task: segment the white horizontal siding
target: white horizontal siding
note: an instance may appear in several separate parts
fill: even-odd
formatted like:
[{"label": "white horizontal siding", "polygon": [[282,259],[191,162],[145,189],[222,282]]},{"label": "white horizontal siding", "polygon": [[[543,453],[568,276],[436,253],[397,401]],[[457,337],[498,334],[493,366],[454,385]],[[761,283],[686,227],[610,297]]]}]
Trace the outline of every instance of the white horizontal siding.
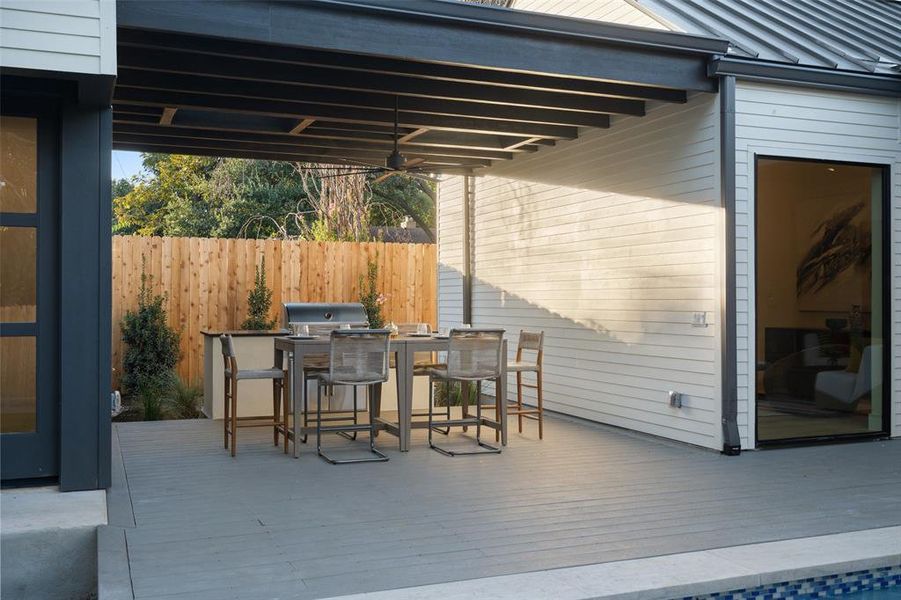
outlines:
[{"label": "white horizontal siding", "polygon": [[35,1],[5,0],[0,6],[0,64],[5,67],[94,74],[116,74],[115,36],[115,0],[39,0]]},{"label": "white horizontal siding", "polygon": [[602,21],[619,24],[661,29],[669,28],[664,22],[634,6],[625,0],[514,0],[513,9],[535,12],[539,12],[576,18]]},{"label": "white horizontal siding", "polygon": [[463,211],[462,207],[463,195],[463,177],[449,177],[439,187],[437,214],[438,270],[438,321],[440,327],[452,327],[461,324],[463,319]]},{"label": "white horizontal siding", "polygon": [[873,163],[892,165],[892,239],[891,244],[893,325],[893,373],[890,377],[894,410],[892,435],[901,435],[901,206],[901,107],[897,99],[743,82],[738,83],[736,104],[737,168],[736,175],[737,213],[736,218],[738,327],[739,421],[744,444],[754,442],[755,359],[754,273],[753,241],[754,237],[754,155],[766,155]]},{"label": "white horizontal siding", "polygon": [[[512,354],[520,329],[544,330],[546,337],[545,368],[545,404],[553,410],[712,448],[720,447],[719,254],[721,215],[719,210],[717,102],[714,96],[696,96],[687,104],[654,107],[646,117],[616,119],[611,129],[585,131],[582,138],[492,167],[487,176],[477,178],[473,214],[473,323],[478,326],[500,326],[508,330]],[[442,184],[442,214],[449,210],[444,201],[462,197],[462,188],[454,181]],[[679,390],[685,395],[685,408],[679,410],[668,407],[667,390]],[[709,328],[691,326],[693,312],[706,312]],[[441,221],[443,246],[451,229],[457,237],[457,221]],[[448,260],[462,249],[455,245],[438,250]]]}]

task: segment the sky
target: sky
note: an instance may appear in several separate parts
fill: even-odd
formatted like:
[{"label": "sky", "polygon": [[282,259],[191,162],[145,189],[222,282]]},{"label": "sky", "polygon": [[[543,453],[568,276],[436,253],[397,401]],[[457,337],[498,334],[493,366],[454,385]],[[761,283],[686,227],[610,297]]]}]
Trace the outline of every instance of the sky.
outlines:
[{"label": "sky", "polygon": [[112,179],[119,179],[123,178],[128,179],[137,174],[141,171],[142,164],[139,152],[123,151],[112,151]]}]

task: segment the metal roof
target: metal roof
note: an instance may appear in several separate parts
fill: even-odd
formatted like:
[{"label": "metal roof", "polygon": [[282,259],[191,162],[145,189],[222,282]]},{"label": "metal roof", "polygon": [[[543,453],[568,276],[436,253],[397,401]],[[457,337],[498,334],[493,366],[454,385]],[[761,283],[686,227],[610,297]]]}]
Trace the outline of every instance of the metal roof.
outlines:
[{"label": "metal roof", "polygon": [[727,57],[750,59],[810,67],[884,75],[901,75],[901,2],[890,0],[629,0],[634,6],[687,32],[728,39],[731,43]]}]

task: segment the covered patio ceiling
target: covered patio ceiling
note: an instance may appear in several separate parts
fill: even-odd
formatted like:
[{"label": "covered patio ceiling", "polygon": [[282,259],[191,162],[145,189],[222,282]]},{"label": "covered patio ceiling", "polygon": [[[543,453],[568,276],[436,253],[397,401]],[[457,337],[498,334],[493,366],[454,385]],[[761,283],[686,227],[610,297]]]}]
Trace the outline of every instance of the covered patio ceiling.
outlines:
[{"label": "covered patio ceiling", "polygon": [[357,165],[382,165],[393,147],[397,114],[397,141],[410,166],[436,172],[465,172],[577,137],[581,127],[609,128],[612,115],[644,116],[647,102],[686,102],[688,91],[716,92],[717,81],[706,74],[710,59],[725,52],[728,42],[697,36],[598,23],[485,6],[429,0],[398,3],[385,0],[309,0],[302,2],[127,2],[117,4],[118,73],[113,102],[113,143],[115,149]]}]

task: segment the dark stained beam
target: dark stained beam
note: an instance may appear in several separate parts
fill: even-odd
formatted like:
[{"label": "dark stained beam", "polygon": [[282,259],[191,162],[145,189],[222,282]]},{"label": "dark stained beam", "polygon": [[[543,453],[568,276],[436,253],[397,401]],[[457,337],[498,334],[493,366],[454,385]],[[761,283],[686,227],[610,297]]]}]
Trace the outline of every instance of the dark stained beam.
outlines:
[{"label": "dark stained beam", "polygon": [[[224,146],[230,143],[261,143],[274,146],[282,146],[287,151],[295,151],[301,153],[308,148],[327,148],[370,151],[387,157],[393,147],[392,141],[368,142],[353,140],[323,139],[304,136],[297,136],[216,131],[177,127],[161,127],[148,125],[126,124],[117,123],[114,127],[114,138],[123,139],[127,136],[162,136],[187,140],[217,141]],[[429,146],[408,143],[400,146],[401,152],[426,156],[448,156],[494,160],[510,160],[516,152],[479,148],[456,148]]]},{"label": "dark stained beam", "polygon": [[[480,148],[490,150],[503,150],[508,146],[530,139],[534,141],[523,147],[523,151],[534,151],[541,145],[553,145],[553,140],[530,138],[519,138],[486,134],[461,133],[450,131],[429,131],[418,136],[414,143],[423,146],[455,148]],[[174,121],[172,126],[201,130],[225,132],[235,132],[258,135],[281,136],[292,142],[297,140],[276,123],[272,126],[261,128],[258,121],[245,122],[240,114],[230,115],[215,114],[217,118],[211,121],[198,117],[207,114],[196,111],[180,111]],[[317,122],[304,130],[299,137],[380,143],[389,146],[393,145],[394,136],[390,128],[375,130],[363,128],[354,129],[345,124]],[[131,114],[116,107],[113,116],[114,123],[124,125],[140,125],[157,122],[159,118],[149,115]],[[400,129],[402,135],[408,130]],[[230,116],[222,120],[221,116]],[[398,141],[402,145],[407,142]]]},{"label": "dark stained beam", "polygon": [[[194,93],[184,93],[126,88],[116,88],[114,105],[171,106],[207,110],[224,111],[291,118],[296,120],[305,118],[350,123],[385,125],[393,125],[394,111],[363,109],[349,110],[343,107],[288,101],[262,100],[249,101],[241,98]],[[501,120],[417,113],[402,110],[398,112],[399,124],[405,127],[492,134],[557,139],[576,139],[578,131],[575,127]]]},{"label": "dark stained beam", "polygon": [[626,114],[643,114],[643,102],[630,99],[602,97],[523,88],[513,88],[453,81],[429,80],[413,77],[342,70],[221,56],[213,57],[189,52],[124,46],[119,49],[117,58],[120,71],[124,68],[150,70],[189,75],[211,75],[230,79],[309,86],[361,92],[378,92],[386,94],[450,100],[465,100],[487,103],[590,112],[602,112]]},{"label": "dark stained beam", "polygon": [[[155,152],[173,154],[267,160],[362,166],[383,167],[383,162],[370,157],[346,156],[332,156],[274,153],[261,150],[252,150],[228,148],[171,145],[149,141],[134,142],[118,141],[113,139],[113,149],[119,150],[143,152]],[[427,161],[416,166],[426,170],[431,169],[437,172],[452,172],[460,170],[480,168],[490,166],[486,164],[460,161]]]},{"label": "dark stained beam", "polygon": [[283,46],[247,43],[234,40],[207,38],[194,35],[171,34],[120,28],[116,42],[121,46],[129,46],[188,50],[215,56],[264,59],[301,65],[319,66],[381,74],[399,74],[439,80],[481,83],[501,86],[643,100],[683,103],[688,100],[684,90],[578,78],[572,78],[442,64],[431,64],[418,61],[333,52],[305,48],[302,52]]},{"label": "dark stained beam", "polygon": [[[127,88],[200,93],[255,99],[298,101],[339,106],[350,108],[372,108],[394,110],[396,96],[387,94],[338,90],[259,81],[254,82],[224,78],[137,70],[121,66],[117,81],[117,89]],[[530,107],[404,96],[396,99],[401,110],[431,114],[485,118],[588,127],[609,127],[609,114],[601,110],[595,113]],[[632,113],[640,117],[644,112],[643,102]],[[611,108],[599,105],[605,100],[598,100],[599,108]]]},{"label": "dark stained beam", "polygon": [[208,3],[196,0],[176,2],[146,0],[117,3],[117,23],[119,27],[175,32],[262,43],[364,55],[400,58],[415,56],[419,62],[458,65],[709,92],[716,91],[716,80],[707,76],[706,65],[710,57],[725,54],[729,42],[694,35],[570,19],[523,11],[501,10],[453,2],[413,2],[317,0],[302,2],[225,2],[212,9]]}]

